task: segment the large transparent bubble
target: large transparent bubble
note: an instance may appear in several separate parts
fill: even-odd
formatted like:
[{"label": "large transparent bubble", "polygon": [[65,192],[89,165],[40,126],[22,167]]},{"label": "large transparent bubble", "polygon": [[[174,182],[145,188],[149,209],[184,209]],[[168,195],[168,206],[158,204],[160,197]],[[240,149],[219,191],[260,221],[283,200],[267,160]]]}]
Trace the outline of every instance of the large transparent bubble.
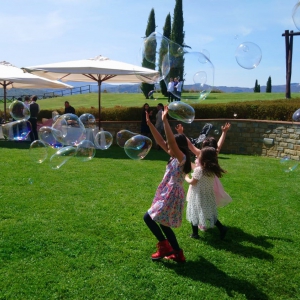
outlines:
[{"label": "large transparent bubble", "polygon": [[139,135],[136,133],[134,133],[128,130],[122,130],[118,132],[116,136],[116,140],[118,145],[123,148],[127,140],[128,140],[134,136]]},{"label": "large transparent bubble", "polygon": [[31,131],[31,123],[25,119],[12,122],[7,123],[2,125],[2,132],[4,137],[9,140],[15,140],[19,141],[27,139]]},{"label": "large transparent bubble", "polygon": [[300,2],[298,1],[295,5],[293,9],[292,15],[293,21],[297,29],[300,30]]},{"label": "large transparent bubble", "polygon": [[294,112],[292,117],[293,121],[298,122],[300,122],[300,109],[299,109]]},{"label": "large transparent bubble", "polygon": [[81,122],[82,122],[86,129],[87,128],[94,128],[96,125],[96,120],[94,116],[95,115],[93,115],[89,113],[84,113],[86,114],[82,114],[79,118]]},{"label": "large transparent bubble", "polygon": [[94,143],[88,140],[83,140],[78,144],[75,155],[78,159],[84,162],[90,160],[95,156],[96,150]]},{"label": "large transparent bubble", "polygon": [[192,123],[195,117],[195,112],[194,108],[189,105],[188,104],[181,101],[177,101],[170,103],[168,106],[168,112],[169,116],[179,121],[186,123]]},{"label": "large transparent bubble", "polygon": [[132,159],[137,160],[143,159],[149,152],[152,146],[152,140],[149,138],[145,136],[141,135],[136,135],[127,140],[124,146],[124,150],[127,155]]},{"label": "large transparent bubble", "polygon": [[[168,75],[165,79],[166,86],[168,86],[169,82],[173,80],[174,84],[174,87],[172,92],[176,100],[182,100],[182,91],[185,85],[189,85],[196,94],[192,94],[188,96],[186,100],[193,102],[198,102],[207,98],[213,88],[214,84],[214,67],[210,59],[202,52],[185,52],[181,55],[176,56],[169,54],[170,67],[170,71]],[[179,70],[183,63],[184,65],[184,78],[180,78]]]},{"label": "large transparent bubble", "polygon": [[136,76],[143,81],[150,84],[154,84],[160,82],[169,72],[169,63],[167,57],[165,59],[165,55],[169,52],[169,46],[170,40],[165,37],[161,34],[157,32],[153,32],[147,37],[143,41],[138,58],[139,62],[138,66],[142,62],[142,66],[157,71],[157,76],[142,76],[136,69],[135,72]]},{"label": "large transparent bubble", "polygon": [[30,144],[29,151],[29,155],[31,160],[37,163],[41,163],[45,161],[47,158],[48,154],[48,150],[47,146],[43,141],[39,140],[35,140]]},{"label": "large transparent bubble", "polygon": [[299,164],[300,163],[296,161],[291,159],[287,156],[283,157],[280,161],[280,163],[282,166],[283,171],[287,173],[292,172],[296,170]]},{"label": "large transparent bubble", "polygon": [[98,132],[95,137],[95,144],[98,149],[105,150],[109,148],[112,145],[113,141],[113,137],[111,133],[110,132],[101,130],[101,131]]},{"label": "large transparent bubble", "polygon": [[242,42],[237,48],[235,53],[235,57],[238,64],[242,67],[246,69],[252,69],[256,68],[259,64],[261,60],[262,56],[262,53],[260,47],[254,43],[250,42]]},{"label": "large transparent bubble", "polygon": [[39,129],[38,133],[39,139],[45,143],[47,145],[53,148],[59,148],[63,146],[55,137],[53,133],[54,132],[56,131],[51,127],[47,126],[43,126]]},{"label": "large transparent bubble", "polygon": [[54,154],[50,157],[50,165],[52,169],[58,169],[62,166],[71,158],[76,154],[77,148],[72,146],[68,146],[61,148]]},{"label": "large transparent bubble", "polygon": [[57,141],[64,145],[73,145],[77,146],[81,141],[86,139],[86,130],[83,123],[80,121],[79,117],[74,114],[65,114],[60,116],[59,116],[55,122],[52,126],[53,130],[53,134]]},{"label": "large transparent bubble", "polygon": [[9,107],[9,111],[11,116],[14,120],[24,120],[22,119],[28,120],[30,117],[30,112],[29,107],[22,102],[23,101],[14,100],[10,105]]}]

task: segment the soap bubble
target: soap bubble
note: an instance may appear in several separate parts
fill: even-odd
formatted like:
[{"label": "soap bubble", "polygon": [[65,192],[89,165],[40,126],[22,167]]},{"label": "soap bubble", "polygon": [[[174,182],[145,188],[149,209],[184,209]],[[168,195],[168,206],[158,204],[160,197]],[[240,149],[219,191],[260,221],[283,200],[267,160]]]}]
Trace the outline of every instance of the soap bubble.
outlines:
[{"label": "soap bubble", "polygon": [[79,118],[79,119],[83,124],[85,128],[94,128],[96,124],[96,120],[94,116],[95,115],[93,115],[89,113],[84,113],[86,114],[82,114]]},{"label": "soap bubble", "polygon": [[62,144],[58,142],[53,133],[54,132],[56,132],[52,129],[53,128],[48,126],[44,126],[39,129],[38,134],[39,139],[42,141],[47,145],[54,148],[58,148],[62,147]]},{"label": "soap bubble", "polygon": [[83,162],[91,160],[95,155],[96,153],[96,149],[94,143],[88,140],[84,140],[80,142],[77,147],[75,156]]},{"label": "soap bubble", "polygon": [[52,169],[58,169],[62,166],[72,157],[76,154],[77,148],[72,146],[68,146],[61,148],[54,154],[50,157],[50,165]]},{"label": "soap bubble", "polygon": [[152,140],[149,138],[145,136],[141,135],[136,135],[127,140],[124,146],[125,153],[132,159],[137,160],[143,159],[148,153],[150,150],[152,146]]},{"label": "soap bubble", "polygon": [[192,123],[195,117],[195,113],[194,108],[187,104],[183,102],[179,101],[177,101],[170,103],[168,106],[168,113],[170,116],[171,117],[179,121],[186,123]]},{"label": "soap bubble", "polygon": [[284,157],[280,160],[280,164],[281,163],[283,167],[283,171],[287,173],[294,171],[298,166],[299,163],[293,160],[286,156]]},{"label": "soap bubble", "polygon": [[300,122],[300,109],[299,109],[295,111],[292,117],[293,121],[298,122]]},{"label": "soap bubble", "polygon": [[235,55],[236,60],[238,64],[242,67],[246,69],[251,69],[256,68],[259,64],[261,60],[262,56],[261,50],[257,44],[250,42],[244,42],[239,45],[236,50]]},{"label": "soap bubble", "polygon": [[139,55],[139,60],[143,62],[143,66],[157,71],[157,76],[152,76],[145,78],[136,70],[135,71],[136,76],[145,82],[150,83],[157,83],[161,81],[169,72],[169,67],[168,56],[165,57],[169,50],[169,46],[170,40],[165,37],[161,34],[157,32],[152,32],[149,36],[144,39]]},{"label": "soap bubble", "polygon": [[74,146],[78,145],[81,141],[86,139],[86,130],[83,124],[80,120],[78,116],[74,114],[65,114],[63,115],[58,117],[54,124],[52,125],[53,131],[53,133],[55,137],[61,144],[66,145],[74,145]]},{"label": "soap bubble", "polygon": [[299,31],[300,29],[300,8],[299,8],[300,6],[300,2],[299,2],[294,6],[292,16],[294,24]]},{"label": "soap bubble", "polygon": [[[183,82],[183,85],[192,85],[192,89],[199,94],[195,97],[196,96],[190,96],[188,100],[194,102],[198,102],[207,98],[211,91],[214,85],[214,67],[212,63],[209,58],[205,55],[203,50],[203,52],[184,52],[183,55],[175,57],[169,54],[170,66],[170,71],[168,75],[165,79],[165,83],[167,87],[171,77],[174,78],[178,77],[178,70],[184,61],[184,77],[179,80]],[[177,99],[181,100],[181,93],[175,88],[173,92],[172,92]]]},{"label": "soap bubble", "polygon": [[9,110],[11,117],[15,120],[24,120],[22,119],[28,120],[30,117],[30,111],[28,107],[21,101],[15,100],[10,104],[9,109]]},{"label": "soap bubble", "polygon": [[11,140],[15,140],[19,141],[27,139],[31,131],[31,123],[25,119],[12,122],[7,123],[2,125],[2,133],[5,138]]},{"label": "soap bubble", "polygon": [[220,133],[221,132],[217,129],[214,130],[214,135],[219,135]]},{"label": "soap bubble", "polygon": [[123,148],[127,140],[128,140],[132,137],[138,135],[137,133],[134,133],[130,131],[126,130],[122,130],[118,132],[116,136],[116,140],[118,145]]},{"label": "soap bubble", "polygon": [[111,133],[110,132],[101,130],[101,131],[98,132],[95,137],[95,143],[96,147],[102,150],[106,150],[107,149],[112,145],[113,141],[113,137]]},{"label": "soap bubble", "polygon": [[30,144],[29,151],[30,159],[37,163],[41,163],[45,161],[47,158],[48,154],[48,150],[46,145],[43,141],[39,140],[35,140]]}]

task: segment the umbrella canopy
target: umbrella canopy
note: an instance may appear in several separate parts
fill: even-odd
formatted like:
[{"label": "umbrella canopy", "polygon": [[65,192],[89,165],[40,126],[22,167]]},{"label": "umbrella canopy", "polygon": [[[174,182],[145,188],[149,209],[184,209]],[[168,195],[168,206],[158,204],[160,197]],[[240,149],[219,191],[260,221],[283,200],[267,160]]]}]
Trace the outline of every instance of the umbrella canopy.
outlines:
[{"label": "umbrella canopy", "polygon": [[7,89],[12,88],[22,88],[26,89],[33,88],[37,89],[42,88],[60,89],[73,88],[69,85],[58,81],[55,81],[40,77],[36,75],[32,74],[26,73],[21,69],[14,66],[7,62],[3,61],[4,62],[0,62],[0,84],[3,88],[4,102],[4,118],[6,121],[6,99]]},{"label": "umbrella canopy", "polygon": [[157,71],[126,63],[112,60],[106,57],[98,56],[96,58],[73,61],[69,61],[28,67],[22,68],[26,71],[53,80],[87,82],[98,82],[98,102],[99,124],[99,129],[101,122],[100,118],[101,112],[101,86],[102,82],[107,81],[110,83],[136,83],[154,81],[160,75]]}]

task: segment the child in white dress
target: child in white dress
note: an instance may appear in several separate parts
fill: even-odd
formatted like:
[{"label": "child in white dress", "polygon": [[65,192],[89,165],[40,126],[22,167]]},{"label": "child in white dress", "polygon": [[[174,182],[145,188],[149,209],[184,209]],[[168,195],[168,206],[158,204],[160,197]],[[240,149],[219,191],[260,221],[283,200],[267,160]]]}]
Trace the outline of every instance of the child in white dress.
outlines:
[{"label": "child in white dress", "polygon": [[224,239],[227,231],[227,227],[221,224],[221,223],[218,219],[218,215],[216,201],[216,196],[214,190],[215,175],[219,178],[226,172],[222,169],[218,163],[217,150],[212,147],[206,147],[201,150],[200,156],[196,160],[196,166],[191,178],[186,174],[185,180],[190,184],[187,196],[187,219],[192,225],[193,234],[190,236],[197,239],[199,238],[198,227],[203,230],[217,226],[220,232],[220,238]]}]

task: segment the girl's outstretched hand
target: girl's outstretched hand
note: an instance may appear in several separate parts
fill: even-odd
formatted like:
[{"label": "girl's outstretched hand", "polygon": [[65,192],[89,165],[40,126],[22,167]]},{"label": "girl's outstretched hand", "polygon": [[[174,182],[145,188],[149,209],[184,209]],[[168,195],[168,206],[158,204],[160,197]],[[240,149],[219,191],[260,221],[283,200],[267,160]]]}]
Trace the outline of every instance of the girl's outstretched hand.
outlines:
[{"label": "girl's outstretched hand", "polygon": [[149,115],[148,111],[145,111],[146,117],[146,123],[148,124],[150,121]]},{"label": "girl's outstretched hand", "polygon": [[226,123],[224,124],[226,125],[222,126],[221,127],[222,132],[226,132],[230,129],[231,125],[230,123]]},{"label": "girl's outstretched hand", "polygon": [[168,109],[168,105],[166,105],[165,104],[164,109],[162,113],[162,119],[163,121],[167,119]]}]

